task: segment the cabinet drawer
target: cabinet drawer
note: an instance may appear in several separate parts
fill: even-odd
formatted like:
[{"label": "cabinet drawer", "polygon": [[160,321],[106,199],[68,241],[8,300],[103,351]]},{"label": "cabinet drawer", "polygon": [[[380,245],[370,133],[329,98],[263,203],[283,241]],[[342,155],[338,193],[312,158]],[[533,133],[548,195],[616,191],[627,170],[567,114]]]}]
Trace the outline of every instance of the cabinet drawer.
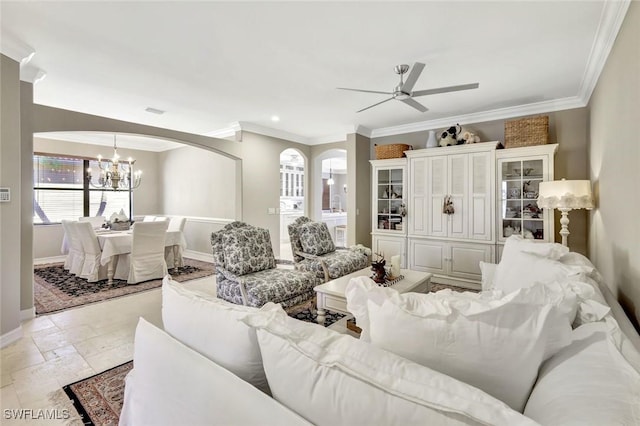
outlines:
[{"label": "cabinet drawer", "polygon": [[324,299],[325,303],[325,309],[338,312],[344,313],[348,313],[346,299],[329,295],[325,295]]}]

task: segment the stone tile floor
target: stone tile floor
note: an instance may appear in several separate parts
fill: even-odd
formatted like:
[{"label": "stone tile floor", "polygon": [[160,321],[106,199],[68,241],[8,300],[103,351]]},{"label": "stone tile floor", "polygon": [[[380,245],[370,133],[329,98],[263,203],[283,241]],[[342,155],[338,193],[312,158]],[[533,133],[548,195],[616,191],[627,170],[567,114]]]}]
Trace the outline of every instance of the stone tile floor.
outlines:
[{"label": "stone tile floor", "polygon": [[[5,410],[27,409],[36,410],[57,408],[49,397],[51,393],[59,390],[64,386],[133,359],[133,344],[135,329],[140,316],[161,327],[161,288],[38,317],[22,323],[24,336],[18,341],[0,350],[0,369],[1,377],[0,400],[0,425],[48,425],[67,424],[68,420],[41,419],[25,420],[8,419]],[[215,294],[215,276],[184,282],[185,287]]]}]

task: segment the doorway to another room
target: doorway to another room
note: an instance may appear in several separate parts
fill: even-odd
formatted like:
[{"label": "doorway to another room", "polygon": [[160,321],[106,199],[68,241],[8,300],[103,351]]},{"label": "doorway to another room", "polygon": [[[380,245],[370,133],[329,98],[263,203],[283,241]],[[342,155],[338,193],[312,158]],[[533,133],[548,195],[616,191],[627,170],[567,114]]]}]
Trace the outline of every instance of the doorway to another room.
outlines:
[{"label": "doorway to another room", "polygon": [[293,260],[292,251],[288,233],[288,225],[294,221],[298,217],[305,215],[305,160],[301,153],[294,149],[285,149],[280,155],[280,230],[280,259],[287,260]]},{"label": "doorway to another room", "polygon": [[347,243],[346,239],[347,233],[347,195],[348,191],[347,180],[347,170],[346,151],[342,150],[335,150],[331,156],[322,160],[322,196],[321,200],[322,212],[322,216],[321,221],[326,223],[337,247],[346,247]]}]

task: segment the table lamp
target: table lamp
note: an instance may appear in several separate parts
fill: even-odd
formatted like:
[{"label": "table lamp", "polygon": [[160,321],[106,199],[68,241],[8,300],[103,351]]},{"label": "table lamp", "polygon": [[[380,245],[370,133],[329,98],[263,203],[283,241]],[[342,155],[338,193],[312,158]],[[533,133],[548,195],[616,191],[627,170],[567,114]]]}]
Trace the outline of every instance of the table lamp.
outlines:
[{"label": "table lamp", "polygon": [[539,196],[537,200],[538,208],[558,209],[561,213],[561,217],[560,221],[561,227],[560,234],[562,237],[562,245],[567,246],[568,236],[570,233],[568,227],[569,221],[568,212],[573,209],[591,209],[594,207],[591,188],[591,182],[588,180],[567,180],[563,179],[558,181],[553,181],[541,182],[539,186]]}]

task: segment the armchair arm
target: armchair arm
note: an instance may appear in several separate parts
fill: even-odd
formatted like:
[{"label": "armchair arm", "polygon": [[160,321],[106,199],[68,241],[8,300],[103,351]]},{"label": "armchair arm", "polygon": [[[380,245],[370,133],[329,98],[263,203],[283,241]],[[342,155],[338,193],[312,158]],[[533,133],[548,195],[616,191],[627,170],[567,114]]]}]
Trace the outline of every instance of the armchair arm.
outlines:
[{"label": "armchair arm", "polygon": [[237,283],[240,289],[241,295],[243,300],[243,304],[246,306],[247,305],[248,297],[246,289],[244,280],[242,276],[239,276],[225,269],[220,267],[215,268],[228,280]]},{"label": "armchair arm", "polygon": [[323,260],[321,256],[314,255],[307,253],[297,251],[294,253],[306,259],[314,260],[319,261],[324,275],[323,281],[325,282],[329,281],[330,277],[329,274],[328,267],[324,259]]}]

